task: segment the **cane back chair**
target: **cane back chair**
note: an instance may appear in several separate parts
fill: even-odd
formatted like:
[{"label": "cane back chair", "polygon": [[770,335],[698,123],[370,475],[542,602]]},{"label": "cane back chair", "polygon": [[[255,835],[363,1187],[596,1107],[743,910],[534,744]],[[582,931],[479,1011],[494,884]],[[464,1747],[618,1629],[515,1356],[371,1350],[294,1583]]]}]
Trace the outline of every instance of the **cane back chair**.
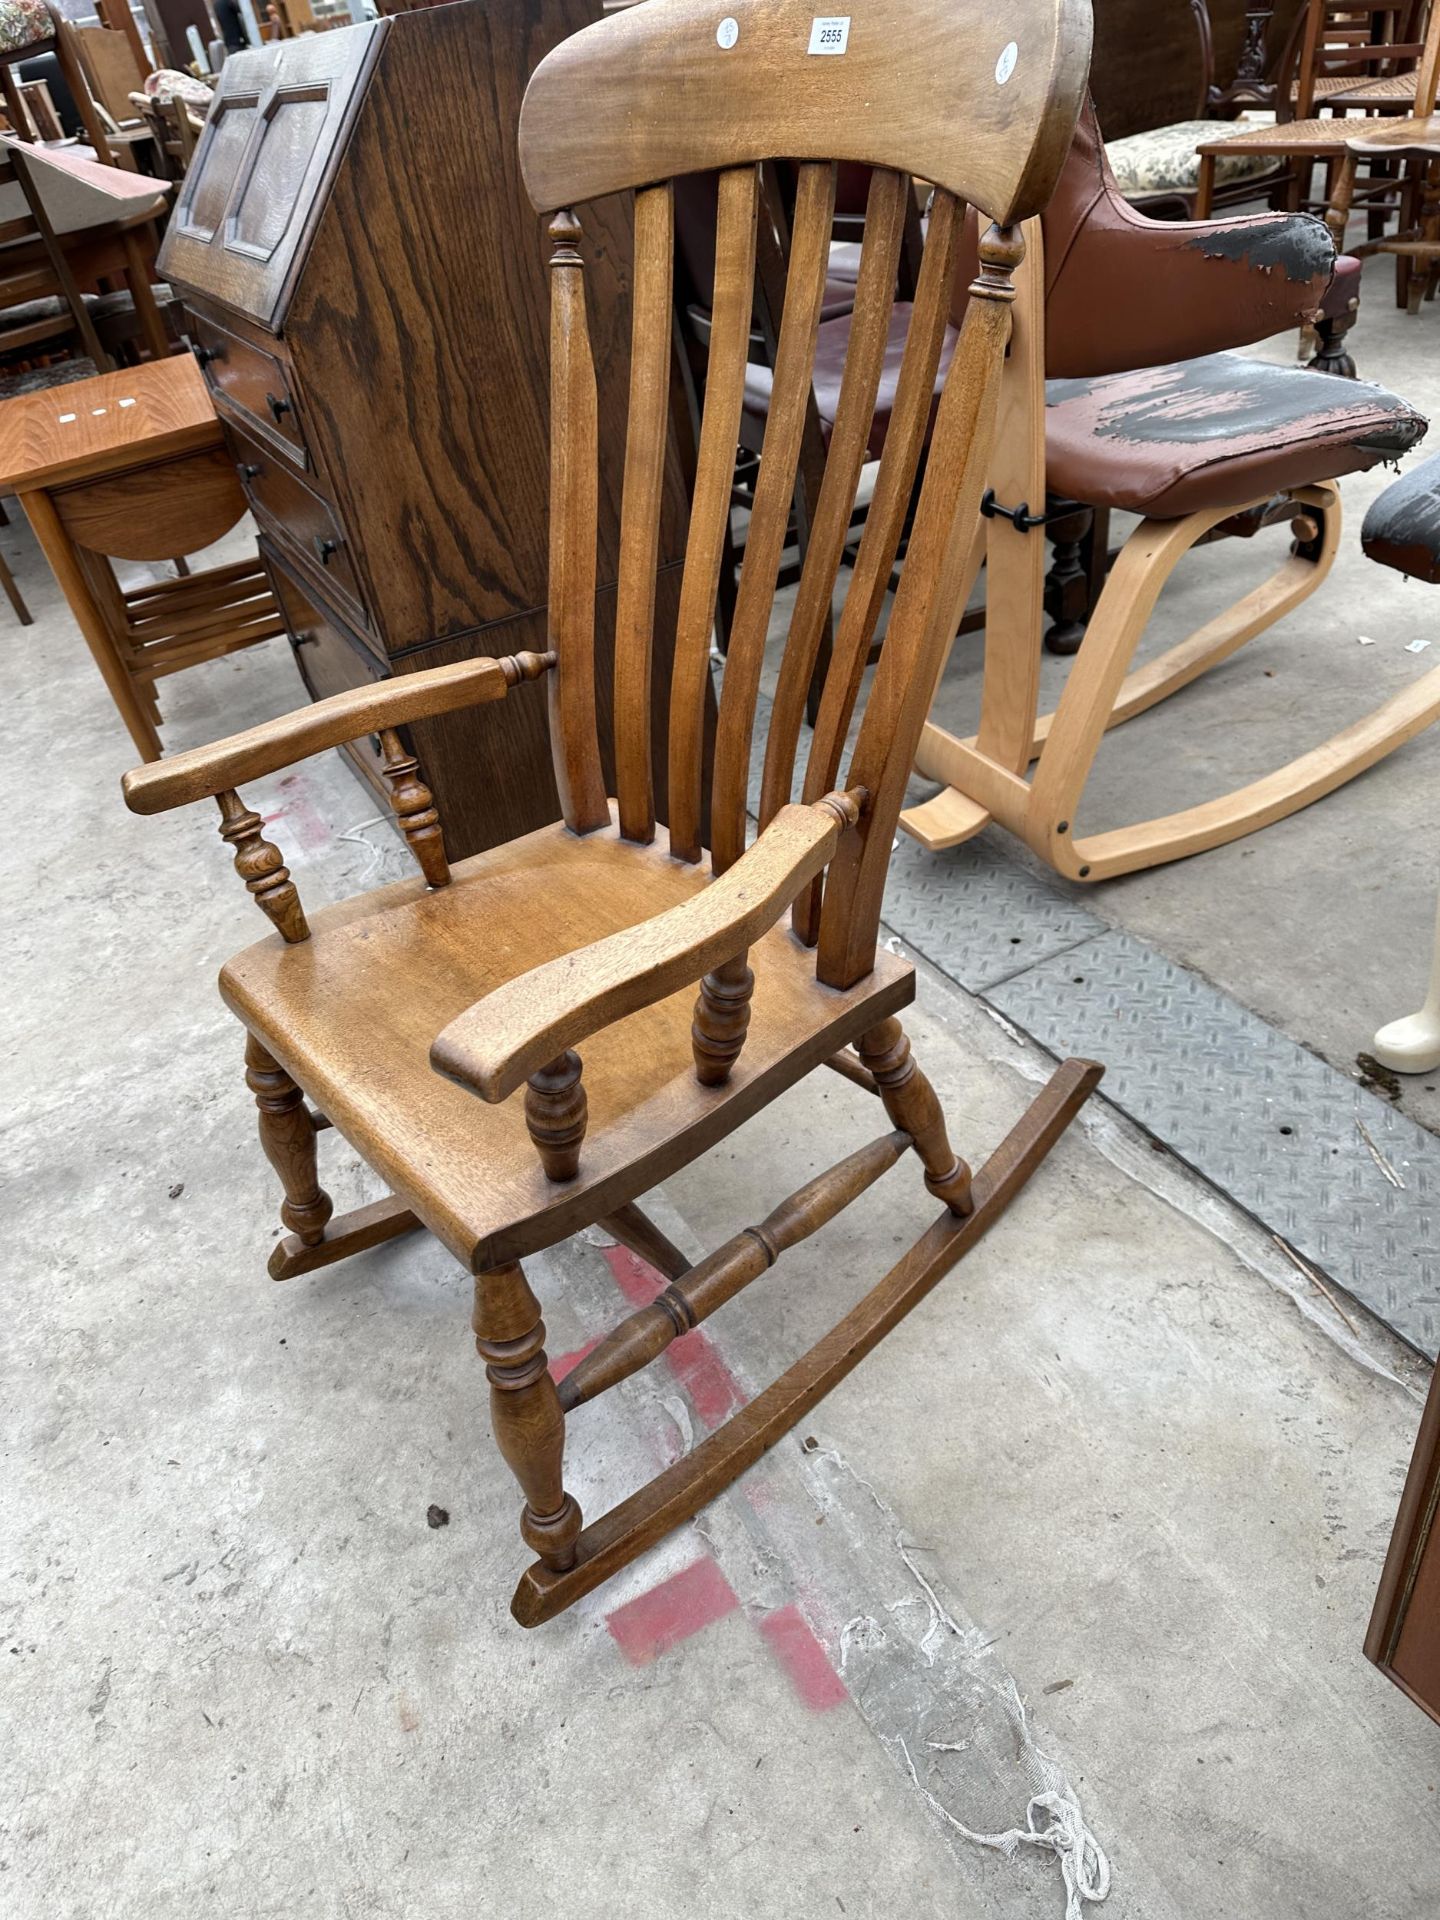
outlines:
[{"label": "cane back chair", "polygon": [[[992,440],[1022,221],[1044,205],[1068,148],[1084,84],[1090,30],[1087,0],[1014,0],[1001,27],[986,0],[866,0],[839,55],[811,55],[812,8],[798,0],[731,0],[725,26],[710,0],[656,0],[594,24],[551,53],[532,78],[519,124],[522,175],[552,239],[551,649],[539,655],[474,660],[350,694],[126,776],[127,803],[141,813],[214,797],[240,873],[279,931],[229,963],[220,990],[243,1023],[263,1146],[286,1190],[273,1276],[298,1275],[423,1223],[475,1274],[475,1340],[488,1368],[495,1439],[525,1493],[520,1532],[537,1555],[511,1605],[524,1625],[549,1619],[697,1510],[787,1430],[977,1242],[1056,1140],[1100,1076],[1090,1062],[1066,1062],[973,1182],[895,1015],[915,995],[913,968],[876,945],[887,857],[930,687],[951,632]],[[696,1450],[588,1528],[561,1477],[567,1415],[641,1366],[849,1203],[913,1146],[942,1214],[877,1287],[801,1360]],[[862,462],[885,344],[912,173],[937,186],[897,404],[856,579],[885,581],[916,472],[967,202],[993,221],[936,422],[902,582],[843,787],[829,758],[859,686],[869,631],[848,631],[825,684],[826,722],[796,805],[790,799],[802,711]],[[634,1203],[822,1063],[878,1094],[891,1126],[697,1265],[688,1267]],[[650,637],[670,366],[673,176],[719,170],[714,327],[670,697],[668,833],[656,824],[649,753]],[[424,874],[306,919],[289,875],[235,788],[309,753],[378,732],[399,818]],[[397,729],[544,676],[564,822],[448,868],[437,813]],[[874,166],[849,366],[767,738],[759,835],[747,849],[746,793],[759,681],[824,287],[837,159]],[[596,379],[588,336],[580,202],[634,190],[633,344],[616,639],[616,799],[607,798],[596,741],[593,639],[596,551]],[[701,835],[703,697],[749,336],[759,163],[779,155],[799,162],[797,210],[772,405],[720,702],[707,869]],[[672,1282],[556,1385],[547,1370],[541,1313],[519,1261],[596,1221],[651,1259]],[[394,1199],[331,1223],[306,1096],[394,1189]]]}]

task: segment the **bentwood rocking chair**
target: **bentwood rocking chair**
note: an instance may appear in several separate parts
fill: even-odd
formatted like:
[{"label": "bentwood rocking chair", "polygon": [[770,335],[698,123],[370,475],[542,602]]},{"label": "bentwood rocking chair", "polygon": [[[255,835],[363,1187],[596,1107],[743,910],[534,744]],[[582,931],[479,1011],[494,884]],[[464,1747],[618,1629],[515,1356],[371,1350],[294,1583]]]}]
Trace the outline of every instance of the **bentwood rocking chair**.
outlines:
[{"label": "bentwood rocking chair", "polygon": [[[998,821],[1069,879],[1093,882],[1205,851],[1285,817],[1336,789],[1440,718],[1440,668],[1433,669],[1338,735],[1247,785],[1172,814],[1081,836],[1076,819],[1106,732],[1184,689],[1314,594],[1332,569],[1342,529],[1339,477],[1403,456],[1427,430],[1423,416],[1380,386],[1260,362],[1226,351],[1285,331],[1324,305],[1336,259],[1324,225],[1305,214],[1270,213],[1200,222],[1151,222],[1123,201],[1107,166],[1093,111],[1087,106],[1051,204],[1027,231],[989,485],[970,562],[970,584],[988,553],[985,661],[978,733],[962,740],[934,721],[922,730],[916,768],[943,791],[901,815],[902,828],[933,849],[953,847]],[[1109,574],[1054,712],[1039,714],[1044,519],[1027,509],[1047,494],[1140,516]],[[1277,571],[1176,645],[1135,668],[1132,661],[1162,591],[1184,556],[1219,532],[1252,535],[1279,524],[1293,536]]]},{"label": "bentwood rocking chair", "polygon": [[[531,80],[519,128],[522,172],[533,203],[549,211],[552,287],[551,650],[445,667],[351,694],[126,776],[126,800],[142,814],[210,796],[241,874],[278,931],[229,962],[220,989],[243,1023],[263,1146],[286,1190],[273,1276],[299,1275],[422,1223],[475,1274],[475,1340],[488,1365],[495,1439],[525,1493],[520,1532],[538,1556],[512,1601],[524,1625],[551,1618],[705,1504],[811,1407],[986,1233],[1099,1080],[1096,1065],[1067,1062],[973,1180],[896,1017],[916,991],[912,966],[876,946],[888,856],[930,685],[962,604],[962,576],[990,452],[1022,221],[1044,205],[1068,147],[1086,76],[1087,0],[1014,0],[1001,17],[983,0],[866,0],[840,58],[810,55],[813,9],[799,0],[729,0],[733,45],[708,0],[658,0],[591,26],[550,54]],[[568,1415],[640,1367],[848,1204],[913,1147],[943,1211],[922,1238],[829,1335],[696,1450],[587,1528],[561,1474]],[[911,174],[937,186],[887,459],[901,464],[876,495],[904,513],[928,412],[967,202],[993,220],[939,411],[900,591],[843,789],[828,792],[811,763],[801,804],[789,801],[802,711],[862,462],[885,346]],[[827,1063],[878,1095],[891,1126],[698,1264],[687,1267],[634,1203],[805,1075]],[[650,637],[670,365],[674,175],[720,170],[714,327],[670,696],[669,833],[656,826],[649,759]],[[398,814],[424,875],[306,918],[280,856],[234,789],[307,754],[378,732]],[[449,868],[435,808],[397,728],[545,677],[563,822]],[[837,158],[874,166],[852,348],[768,741],[760,833],[747,849],[746,793],[757,693],[825,283]],[[594,687],[596,404],[578,202],[634,190],[634,312],[616,652],[617,801],[601,785]],[[700,829],[703,696],[750,327],[759,162],[779,155],[800,162],[796,220],[773,399],[719,709],[708,868]],[[522,1258],[600,1220],[667,1272],[671,1285],[555,1385]],[[317,1178],[316,1127],[307,1099],[392,1186],[395,1198],[336,1222]],[[804,937],[781,923],[796,900]],[[859,670],[836,654],[831,680]]]}]

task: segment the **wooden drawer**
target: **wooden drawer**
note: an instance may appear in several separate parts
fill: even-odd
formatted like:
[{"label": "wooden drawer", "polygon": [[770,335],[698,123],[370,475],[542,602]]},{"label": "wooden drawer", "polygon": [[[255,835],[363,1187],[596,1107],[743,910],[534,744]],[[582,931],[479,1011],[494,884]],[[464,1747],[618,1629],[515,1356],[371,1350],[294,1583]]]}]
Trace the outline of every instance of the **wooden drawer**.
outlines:
[{"label": "wooden drawer", "polygon": [[213,396],[236,411],[249,429],[291,457],[303,469],[313,465],[286,363],[278,356],[201,313],[192,313],[188,327],[196,344],[195,356]]},{"label": "wooden drawer", "polygon": [[232,429],[237,471],[257,522],[303,579],[308,576],[345,617],[361,626],[369,623],[357,575],[343,531],[328,502],[294,472],[289,462],[252,436]]},{"label": "wooden drawer", "polygon": [[[318,700],[390,677],[384,666],[354,637],[338,624],[286,567],[278,551],[262,539],[261,552],[290,635],[299,672],[312,699]],[[382,757],[376,736],[365,736],[343,749],[357,769],[388,803],[388,790],[381,774]]]}]

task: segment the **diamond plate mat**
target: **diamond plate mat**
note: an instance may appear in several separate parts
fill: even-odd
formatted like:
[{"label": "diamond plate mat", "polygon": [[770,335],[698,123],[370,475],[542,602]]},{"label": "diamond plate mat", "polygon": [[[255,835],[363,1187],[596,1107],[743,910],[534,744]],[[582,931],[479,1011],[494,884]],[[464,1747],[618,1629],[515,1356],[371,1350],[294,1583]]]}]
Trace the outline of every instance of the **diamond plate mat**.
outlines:
[{"label": "diamond plate mat", "polygon": [[1440,1341],[1440,1141],[1200,978],[1129,935],[1112,928],[1023,970],[988,990],[983,997],[1052,1052],[1085,1054],[1106,1063],[1105,1096],[1390,1325],[1402,1338],[1433,1359]]},{"label": "diamond plate mat", "polygon": [[946,852],[934,853],[902,833],[891,857],[883,911],[885,921],[904,942],[972,993],[981,993],[1046,959],[1104,932],[1107,924],[1078,903],[1074,890],[1064,888],[1009,857],[994,835],[983,836]]}]

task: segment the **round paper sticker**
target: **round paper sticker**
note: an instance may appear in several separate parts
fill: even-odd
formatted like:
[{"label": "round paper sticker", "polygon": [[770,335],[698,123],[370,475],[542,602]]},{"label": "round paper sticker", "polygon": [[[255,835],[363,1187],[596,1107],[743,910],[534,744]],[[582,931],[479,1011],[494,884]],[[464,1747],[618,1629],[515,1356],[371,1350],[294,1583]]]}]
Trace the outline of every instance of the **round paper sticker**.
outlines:
[{"label": "round paper sticker", "polygon": [[732,48],[738,40],[739,28],[737,20],[733,17],[727,16],[719,24],[716,31],[716,39],[719,46],[725,50]]},{"label": "round paper sticker", "polygon": [[1014,40],[1005,46],[998,59],[995,71],[996,84],[1004,86],[1013,75],[1018,59],[1018,45]]}]

